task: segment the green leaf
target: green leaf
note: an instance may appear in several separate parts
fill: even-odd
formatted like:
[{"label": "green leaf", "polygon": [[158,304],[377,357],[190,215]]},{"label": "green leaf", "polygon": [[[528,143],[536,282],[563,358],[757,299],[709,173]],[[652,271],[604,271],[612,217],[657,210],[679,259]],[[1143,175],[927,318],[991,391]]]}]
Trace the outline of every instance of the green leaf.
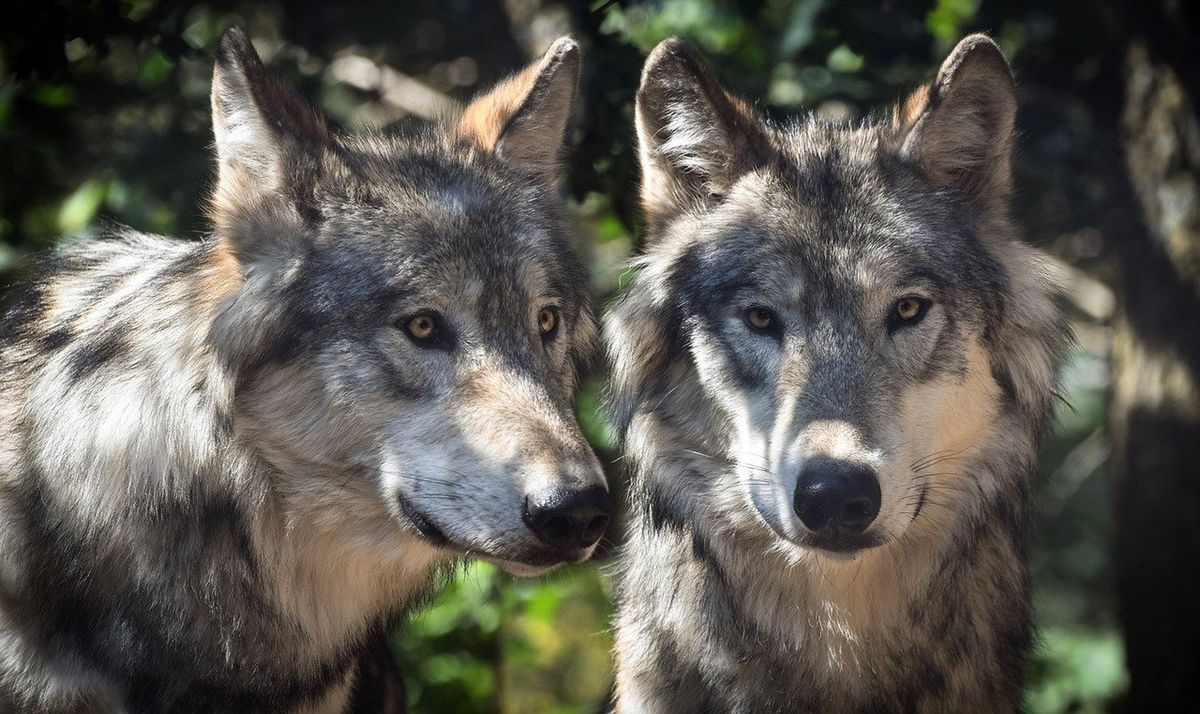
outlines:
[{"label": "green leaf", "polygon": [[72,87],[66,85],[44,84],[40,84],[35,87],[32,92],[32,98],[36,101],[46,106],[58,108],[71,104],[74,98],[74,91]]},{"label": "green leaf", "polygon": [[847,45],[843,44],[833,50],[829,55],[826,62],[827,66],[831,71],[849,73],[857,72],[863,68],[865,61],[863,57],[855,53]]},{"label": "green leaf", "polygon": [[174,65],[161,51],[155,50],[142,62],[139,78],[139,84],[150,86],[161,84],[171,74]]},{"label": "green leaf", "polygon": [[979,0],[937,0],[934,8],[930,10],[926,17],[925,22],[926,29],[935,37],[941,50],[946,51],[960,38],[964,27],[973,21],[979,8]]},{"label": "green leaf", "polygon": [[1025,702],[1027,710],[1035,714],[1067,711],[1094,712],[1107,711],[1128,687],[1128,679],[1124,662],[1124,649],[1119,633],[1114,629],[1103,631],[1080,631],[1049,628],[1042,633],[1040,646],[1035,652],[1026,689]]},{"label": "green leaf", "polygon": [[60,204],[57,215],[56,226],[60,233],[75,233],[83,229],[92,221],[105,198],[108,188],[108,181],[92,178],[82,184]]}]

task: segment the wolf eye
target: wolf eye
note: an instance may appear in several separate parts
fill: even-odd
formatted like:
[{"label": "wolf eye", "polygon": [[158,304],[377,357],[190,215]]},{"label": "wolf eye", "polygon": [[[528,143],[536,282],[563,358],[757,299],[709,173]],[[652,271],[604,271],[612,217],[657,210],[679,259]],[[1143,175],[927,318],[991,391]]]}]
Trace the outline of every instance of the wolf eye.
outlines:
[{"label": "wolf eye", "polygon": [[893,329],[903,326],[910,326],[919,322],[926,314],[930,301],[924,298],[910,296],[899,299],[894,306],[890,322]]},{"label": "wolf eye", "polygon": [[434,315],[427,313],[412,316],[406,323],[406,330],[413,339],[419,342],[427,341],[433,338],[437,331],[438,327],[437,319]]},{"label": "wolf eye", "polygon": [[548,306],[541,309],[538,314],[538,326],[543,339],[548,340],[556,336],[560,321],[559,308],[552,306]]},{"label": "wolf eye", "polygon": [[777,323],[776,317],[771,309],[760,306],[755,306],[746,310],[745,315],[745,321],[754,331],[765,332],[770,331],[776,327]]},{"label": "wolf eye", "polygon": [[396,327],[403,330],[416,346],[424,348],[448,351],[454,349],[456,336],[451,324],[447,324],[438,312],[431,310],[424,310],[401,318],[395,323]]}]

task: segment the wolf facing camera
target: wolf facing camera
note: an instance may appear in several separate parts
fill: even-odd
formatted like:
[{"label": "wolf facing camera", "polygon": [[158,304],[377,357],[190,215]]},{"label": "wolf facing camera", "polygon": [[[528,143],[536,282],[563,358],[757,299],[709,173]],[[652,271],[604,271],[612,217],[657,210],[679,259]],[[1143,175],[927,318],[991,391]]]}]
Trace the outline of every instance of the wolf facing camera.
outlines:
[{"label": "wolf facing camera", "polygon": [[1013,711],[1020,706],[1023,663],[1031,643],[1028,551],[1031,480],[1069,335],[1036,252],[1019,241],[1008,213],[1016,90],[1008,63],[991,39],[978,34],[961,40],[931,83],[898,105],[891,120],[836,125],[813,118],[787,124],[769,123],[720,85],[695,51],[678,39],[662,42],[647,59],[635,107],[648,235],[633,284],[607,318],[606,339],[614,371],[612,397],[631,471],[632,513],[618,592],[616,698],[620,712]]}]

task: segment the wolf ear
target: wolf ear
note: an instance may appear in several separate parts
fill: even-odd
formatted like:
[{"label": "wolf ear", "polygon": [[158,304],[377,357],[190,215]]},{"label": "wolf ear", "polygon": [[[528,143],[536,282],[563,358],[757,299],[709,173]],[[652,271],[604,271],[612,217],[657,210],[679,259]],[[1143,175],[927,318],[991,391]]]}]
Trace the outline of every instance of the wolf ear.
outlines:
[{"label": "wolf ear", "polygon": [[557,40],[539,60],[470,103],[461,116],[454,131],[456,137],[500,156],[553,182],[556,176],[577,91],[580,72],[580,53],[578,45],[574,40],[564,37]]},{"label": "wolf ear", "polygon": [[218,234],[231,244],[238,259],[252,259],[270,249],[271,236],[255,229],[267,222],[255,217],[269,211],[275,220],[290,219],[302,225],[311,218],[311,177],[306,175],[315,164],[314,160],[331,142],[324,120],[318,113],[269,75],[246,34],[237,27],[225,31],[217,51],[211,93],[212,115],[219,174],[211,210]]},{"label": "wolf ear", "polygon": [[1004,206],[1011,188],[1011,157],[1017,104],[1015,82],[1009,66],[999,47],[986,35],[976,34],[962,39],[944,62],[933,83],[917,91],[895,108],[894,121],[901,156],[916,163],[930,180],[939,185],[956,187],[985,209]]},{"label": "wolf ear", "polygon": [[670,38],[660,43],[647,57],[636,99],[636,122],[642,178],[641,195],[645,214],[652,227],[688,210],[700,209],[719,199],[745,173],[763,164],[768,156],[771,144],[766,132],[747,103],[733,96],[722,87],[696,52],[685,42],[677,38]]}]

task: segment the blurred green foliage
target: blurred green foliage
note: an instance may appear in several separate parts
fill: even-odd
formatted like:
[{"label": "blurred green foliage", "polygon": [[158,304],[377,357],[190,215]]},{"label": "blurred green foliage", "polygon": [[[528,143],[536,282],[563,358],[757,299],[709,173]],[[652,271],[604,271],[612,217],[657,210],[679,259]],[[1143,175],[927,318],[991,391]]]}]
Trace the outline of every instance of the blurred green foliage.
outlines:
[{"label": "blurred green foliage", "polygon": [[1028,712],[1062,712],[1069,711],[1093,713],[1112,709],[1117,698],[1129,683],[1124,667],[1123,647],[1119,634],[1111,628],[1099,630],[1068,630],[1049,628],[1041,632],[1041,644],[1033,659],[1025,701]]},{"label": "blurred green foliage", "polygon": [[610,598],[607,584],[595,566],[582,566],[550,574],[544,580],[512,579],[490,564],[474,563],[460,569],[430,607],[422,611],[401,629],[395,639],[395,649],[409,687],[409,699],[414,711],[594,712],[611,685],[609,651],[612,641],[609,625]]},{"label": "blurred green foliage", "polygon": [[[222,30],[235,22],[248,29],[271,67],[344,126],[403,125],[465,99],[534,56],[558,34],[574,33],[587,53],[577,142],[567,168],[568,198],[599,301],[619,291],[638,232],[631,102],[644,53],[666,36],[683,35],[702,49],[723,81],[781,122],[808,112],[840,122],[883,113],[904,92],[933,74],[944,52],[966,31],[989,30],[1012,56],[1023,87],[1017,213],[1034,243],[1103,280],[1107,237],[1087,217],[1106,198],[1088,175],[1120,169],[1118,159],[1088,153],[1097,128],[1082,97],[1096,90],[1101,62],[1073,20],[1094,11],[1084,1],[878,0],[852,3],[832,0],[660,0],[656,2],[505,0],[332,3],[328,0],[281,2],[122,0],[118,2],[16,3],[20,21],[0,25],[0,279],[23,257],[66,241],[97,238],[111,222],[192,239],[206,230],[204,200],[212,172],[208,110],[209,57]],[[515,580],[486,565],[472,564],[454,572],[432,602],[396,634],[395,653],[405,669],[413,711],[498,712],[596,711],[610,686],[610,592],[601,565],[589,564],[536,580]],[[1055,434],[1046,446],[1044,472],[1038,483],[1038,525],[1034,569],[1041,644],[1030,672],[1027,701],[1030,712],[1099,711],[1117,706],[1127,685],[1111,592],[1111,524],[1106,419],[1109,398],[1108,309],[1073,309],[1083,344],[1068,373]],[[616,461],[615,436],[601,409],[600,373],[586,383],[578,409],[586,434],[609,465]],[[424,90],[398,92],[398,76]]]}]

